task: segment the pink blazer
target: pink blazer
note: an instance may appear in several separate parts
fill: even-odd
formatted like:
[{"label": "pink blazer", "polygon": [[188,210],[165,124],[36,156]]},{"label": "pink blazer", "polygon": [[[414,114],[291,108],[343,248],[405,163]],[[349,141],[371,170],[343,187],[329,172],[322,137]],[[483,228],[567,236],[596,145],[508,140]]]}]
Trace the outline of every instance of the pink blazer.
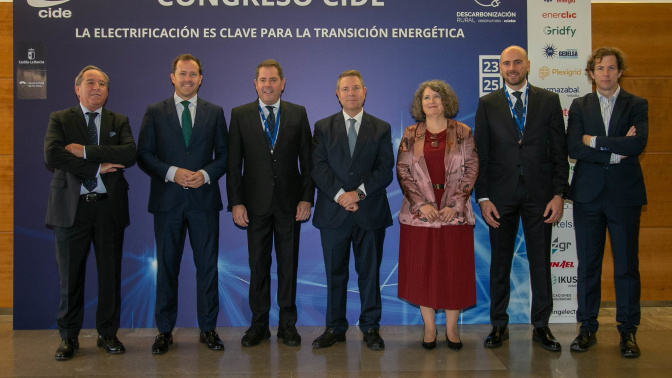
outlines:
[{"label": "pink blazer", "polygon": [[[452,119],[448,121],[446,148],[444,159],[445,171],[444,194],[438,207],[424,156],[424,139],[427,125],[423,122],[407,127],[400,143],[397,160],[397,177],[404,196],[398,218],[400,223],[414,226],[438,228],[445,225],[476,224],[470,197],[477,177],[479,164],[477,152],[472,131],[469,127],[462,123]],[[454,219],[448,222],[442,222],[438,219],[430,223],[419,210],[422,205],[430,203],[440,209],[448,206],[456,209],[458,213]]]}]

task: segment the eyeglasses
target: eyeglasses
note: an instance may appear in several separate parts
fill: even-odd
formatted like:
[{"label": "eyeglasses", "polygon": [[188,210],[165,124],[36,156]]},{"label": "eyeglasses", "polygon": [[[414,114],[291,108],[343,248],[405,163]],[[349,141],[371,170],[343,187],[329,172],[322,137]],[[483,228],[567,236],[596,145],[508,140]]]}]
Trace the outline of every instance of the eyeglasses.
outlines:
[{"label": "eyeglasses", "polygon": [[431,147],[436,148],[438,149],[439,145],[438,143],[437,136],[436,134],[431,134],[430,132],[431,146]]}]

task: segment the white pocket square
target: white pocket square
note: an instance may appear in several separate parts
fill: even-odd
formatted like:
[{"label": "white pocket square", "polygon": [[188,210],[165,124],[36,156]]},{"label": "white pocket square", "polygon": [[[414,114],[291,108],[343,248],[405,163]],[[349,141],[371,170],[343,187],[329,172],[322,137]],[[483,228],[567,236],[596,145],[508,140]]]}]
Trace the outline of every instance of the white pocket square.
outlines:
[{"label": "white pocket square", "polygon": [[112,137],[116,135],[116,132],[112,131],[113,132],[110,132],[109,136]]}]

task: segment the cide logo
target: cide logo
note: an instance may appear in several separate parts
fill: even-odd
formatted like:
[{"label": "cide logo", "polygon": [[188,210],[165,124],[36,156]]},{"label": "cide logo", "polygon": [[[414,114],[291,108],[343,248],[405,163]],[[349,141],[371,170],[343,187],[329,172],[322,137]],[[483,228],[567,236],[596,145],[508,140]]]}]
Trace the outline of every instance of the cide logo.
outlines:
[{"label": "cide logo", "polygon": [[41,18],[71,18],[73,13],[69,10],[60,8],[53,9],[53,7],[69,2],[71,0],[27,0],[28,5],[35,8],[48,8],[46,9],[40,9],[38,12],[38,16]]},{"label": "cide logo", "polygon": [[569,242],[559,241],[559,238],[556,238],[552,241],[551,246],[551,250],[552,254],[556,253],[557,252],[564,252],[568,249],[569,249],[572,244],[573,243]]}]

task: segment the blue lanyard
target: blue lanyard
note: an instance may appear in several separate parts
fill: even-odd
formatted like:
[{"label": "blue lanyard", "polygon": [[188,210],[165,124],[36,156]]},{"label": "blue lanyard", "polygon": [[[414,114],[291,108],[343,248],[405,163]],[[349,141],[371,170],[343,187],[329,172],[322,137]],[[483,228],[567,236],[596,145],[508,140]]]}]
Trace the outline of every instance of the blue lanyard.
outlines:
[{"label": "blue lanyard", "polygon": [[281,110],[278,106],[278,111],[276,117],[275,126],[273,135],[271,135],[268,125],[267,120],[260,106],[258,104],[258,109],[262,118],[264,124],[264,128],[266,133],[269,137],[271,140],[271,144],[274,148],[277,136]]},{"label": "blue lanyard", "polygon": [[518,119],[517,113],[511,100],[508,90],[505,87],[505,95],[509,104],[511,111],[516,122],[522,135],[526,117],[527,100],[529,95],[529,81],[526,85],[525,98],[523,104],[523,115],[522,119]]}]

